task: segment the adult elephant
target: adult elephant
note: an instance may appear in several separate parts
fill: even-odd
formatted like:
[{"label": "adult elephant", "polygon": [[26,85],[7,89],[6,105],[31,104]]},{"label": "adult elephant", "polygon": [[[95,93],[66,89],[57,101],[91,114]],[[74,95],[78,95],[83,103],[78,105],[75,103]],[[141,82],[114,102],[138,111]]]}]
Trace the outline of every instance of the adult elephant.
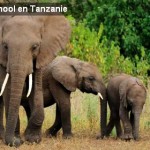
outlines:
[{"label": "adult elephant", "polygon": [[[121,74],[112,78],[108,83],[107,90],[108,97],[108,101],[111,113],[110,114],[110,120],[107,126],[106,131],[106,136],[110,136],[109,135],[115,125],[116,128],[117,134],[117,136],[122,138],[123,139],[128,140],[133,138],[137,140],[139,136],[139,125],[140,117],[146,98],[146,90],[144,86],[139,79],[136,78],[125,74]],[[124,132],[122,135],[122,129],[120,124],[120,120],[122,121],[124,130]]]},{"label": "adult elephant", "polygon": [[[66,56],[60,56],[56,58],[51,63],[42,69],[43,71],[43,85],[44,103],[44,107],[52,106],[55,102],[56,104],[56,116],[54,124],[47,131],[47,135],[54,136],[56,136],[57,132],[58,132],[62,126],[63,131],[63,135],[66,139],[67,138],[71,137],[72,133],[71,130],[70,97],[71,92],[74,92],[77,88],[83,92],[90,93],[97,95],[97,93],[100,97],[101,101],[101,135],[104,135],[106,124],[107,103],[106,100],[106,88],[100,73],[97,67],[91,63],[85,62],[75,58],[71,58]],[[22,104],[26,111],[28,118],[30,115],[30,109],[28,105],[27,107],[27,103],[22,103]],[[23,97],[22,102],[26,101]],[[19,132],[19,129],[15,130]]]},{"label": "adult elephant", "polygon": [[[5,102],[6,116],[6,123],[5,142],[11,146],[17,146],[21,144],[21,140],[19,137],[15,137],[15,129],[17,124],[19,108],[23,91],[24,84],[26,79],[29,79],[29,89],[27,94],[32,112],[29,121],[28,125],[25,132],[25,139],[31,142],[39,142],[41,139],[41,126],[43,122],[44,116],[43,102],[42,83],[42,72],[41,68],[47,65],[54,58],[58,51],[62,50],[65,46],[68,41],[70,33],[70,27],[68,22],[63,15],[55,16],[28,16],[16,16],[4,17],[0,18],[1,22],[0,27],[0,64],[4,67],[7,74],[0,94],[2,95],[7,81],[8,81],[3,97]],[[32,73],[33,75],[33,90],[32,88]]]}]

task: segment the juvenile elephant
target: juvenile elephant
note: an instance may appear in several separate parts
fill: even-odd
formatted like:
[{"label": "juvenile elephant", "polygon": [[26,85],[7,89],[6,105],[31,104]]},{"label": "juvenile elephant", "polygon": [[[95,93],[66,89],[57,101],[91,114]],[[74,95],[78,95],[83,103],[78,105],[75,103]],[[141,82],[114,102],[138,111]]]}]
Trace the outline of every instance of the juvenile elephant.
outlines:
[{"label": "juvenile elephant", "polygon": [[[107,89],[108,101],[111,113],[110,116],[110,120],[106,128],[106,136],[110,136],[109,135],[115,125],[116,128],[117,134],[117,136],[122,138],[123,139],[128,140],[133,138],[137,140],[139,136],[139,123],[140,117],[146,98],[146,90],[144,86],[139,79],[125,74],[121,74],[112,78],[108,83]],[[123,135],[122,133],[122,128],[121,130],[120,120],[121,120],[123,125],[124,131]]]},{"label": "juvenile elephant", "polygon": [[[6,123],[5,142],[11,146],[19,146],[21,143],[21,139],[15,136],[15,129],[17,125],[18,116],[21,99],[23,93],[23,89],[25,81],[29,80],[29,89],[27,93],[28,100],[31,108],[31,116],[27,127],[25,133],[25,139],[31,142],[39,142],[41,139],[41,127],[43,122],[44,116],[43,102],[42,83],[42,68],[52,61],[60,50],[64,49],[69,39],[70,35],[70,27],[69,23],[66,18],[62,15],[48,16],[0,16],[0,65],[5,68],[6,76],[1,89],[0,96],[3,94],[3,98],[5,103],[6,117]],[[33,82],[33,90],[32,87],[32,80]]]},{"label": "juvenile elephant", "polygon": [[[97,94],[100,96],[101,100],[101,128],[102,136],[106,126],[106,113],[107,109],[106,94],[106,89],[101,76],[98,69],[95,65],[85,62],[79,60],[75,58],[71,58],[64,56],[60,56],[56,58],[50,64],[43,69],[43,81],[44,107],[47,107],[56,103],[56,116],[54,124],[47,130],[47,134],[52,136],[56,136],[57,132],[58,132],[62,126],[63,131],[63,136],[65,137],[69,137],[72,135],[71,131],[70,100],[70,96],[71,92],[74,92],[77,88],[81,90],[83,92]],[[28,114],[28,107],[24,108]]]}]

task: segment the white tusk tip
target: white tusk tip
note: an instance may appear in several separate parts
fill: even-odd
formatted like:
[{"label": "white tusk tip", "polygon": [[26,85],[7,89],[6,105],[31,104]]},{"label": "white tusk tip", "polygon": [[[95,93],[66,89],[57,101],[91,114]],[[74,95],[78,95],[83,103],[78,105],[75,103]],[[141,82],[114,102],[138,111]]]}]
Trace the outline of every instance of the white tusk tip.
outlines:
[{"label": "white tusk tip", "polygon": [[29,88],[27,94],[26,98],[27,97],[28,98],[30,96],[32,88],[32,74],[30,74],[29,77]]},{"label": "white tusk tip", "polygon": [[9,74],[7,73],[3,83],[2,86],[0,94],[1,97],[5,89],[7,82],[9,78]]},{"label": "white tusk tip", "polygon": [[29,95],[29,94],[27,94],[26,96],[28,99]]},{"label": "white tusk tip", "polygon": [[98,93],[98,95],[103,101],[103,95],[102,97],[101,93]]}]

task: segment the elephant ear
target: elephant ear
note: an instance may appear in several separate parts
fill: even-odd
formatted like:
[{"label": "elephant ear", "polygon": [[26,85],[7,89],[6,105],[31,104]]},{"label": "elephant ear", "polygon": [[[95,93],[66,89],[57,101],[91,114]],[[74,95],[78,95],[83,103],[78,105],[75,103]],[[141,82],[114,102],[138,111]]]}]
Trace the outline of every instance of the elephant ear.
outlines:
[{"label": "elephant ear", "polygon": [[51,72],[54,79],[60,83],[68,90],[72,92],[76,90],[77,86],[77,83],[76,70],[73,64],[72,63],[72,59],[64,56],[65,57],[58,57],[53,60],[51,64]]},{"label": "elephant ear", "polygon": [[126,109],[127,107],[127,96],[128,84],[127,80],[124,80],[124,82],[123,80],[119,86],[119,93],[121,102]]},{"label": "elephant ear", "polygon": [[41,32],[41,36],[42,38],[40,52],[38,56],[37,57],[36,64],[36,68],[40,68],[46,65],[52,61],[55,57],[58,52],[64,49],[66,45],[69,40],[70,35],[71,31],[69,22],[68,21],[64,16],[60,15],[56,15],[52,16],[48,16],[44,17],[42,16],[38,18],[39,23],[43,22],[43,26]]}]

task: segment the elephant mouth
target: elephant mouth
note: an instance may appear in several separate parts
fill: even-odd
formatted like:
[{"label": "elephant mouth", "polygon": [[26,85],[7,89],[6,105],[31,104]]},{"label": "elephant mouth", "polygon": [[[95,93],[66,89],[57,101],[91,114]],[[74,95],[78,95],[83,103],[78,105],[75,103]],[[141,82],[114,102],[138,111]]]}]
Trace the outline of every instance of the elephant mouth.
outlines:
[{"label": "elephant mouth", "polygon": [[83,92],[84,94],[84,92],[87,93],[91,93],[95,95],[99,94],[98,93],[97,91],[92,89],[93,88],[85,88],[80,90]]}]

